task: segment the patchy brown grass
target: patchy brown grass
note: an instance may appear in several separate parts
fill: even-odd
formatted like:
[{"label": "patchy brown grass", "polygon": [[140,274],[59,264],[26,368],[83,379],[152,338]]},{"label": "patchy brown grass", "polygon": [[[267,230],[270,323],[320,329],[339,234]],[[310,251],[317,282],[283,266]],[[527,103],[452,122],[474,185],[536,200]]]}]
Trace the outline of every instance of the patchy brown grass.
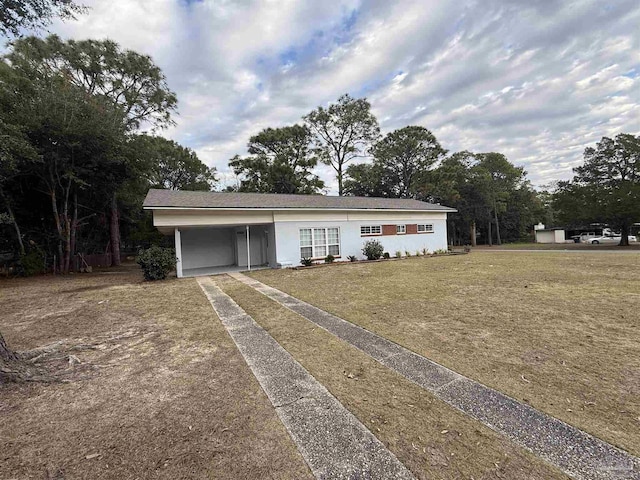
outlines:
[{"label": "patchy brown grass", "polygon": [[497,434],[481,424],[444,403],[413,383],[376,362],[367,355],[247,286],[227,276],[215,277],[215,282],[259,323],[347,408],[364,424],[420,479],[554,479],[567,478],[552,467]]},{"label": "patchy brown grass", "polygon": [[470,255],[410,259],[399,262],[353,264],[337,269],[258,271],[250,274],[255,278],[375,332],[452,369],[499,390],[633,453],[640,454],[640,258],[637,253],[611,253],[477,252]]},{"label": "patchy brown grass", "polygon": [[[273,478],[284,479],[313,478],[265,395],[193,278],[144,284],[138,271],[125,268],[117,271],[59,278],[48,277],[0,281],[0,328],[11,347],[20,351],[53,344],[51,351],[38,362],[64,382],[48,384],[33,383],[0,385],[0,478],[228,478]],[[70,365],[68,357],[73,354],[82,363]]]}]

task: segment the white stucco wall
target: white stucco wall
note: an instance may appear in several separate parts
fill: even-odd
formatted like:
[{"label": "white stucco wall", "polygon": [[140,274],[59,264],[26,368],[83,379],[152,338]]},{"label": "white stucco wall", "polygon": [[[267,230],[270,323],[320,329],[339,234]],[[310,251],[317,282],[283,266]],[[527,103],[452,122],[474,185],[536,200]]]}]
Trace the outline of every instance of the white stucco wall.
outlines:
[{"label": "white stucco wall", "polygon": [[234,237],[233,229],[205,228],[199,229],[181,229],[181,250],[182,256],[181,261],[183,270],[193,268],[210,267],[232,265],[235,263],[235,252],[233,243]]},{"label": "white stucco wall", "polygon": [[[407,249],[413,255],[419,250],[426,248],[431,252],[441,249],[447,249],[446,215],[440,214],[434,214],[431,219],[422,213],[417,219],[404,214],[403,219],[393,220],[386,215],[381,219],[376,220],[374,216],[361,220],[339,221],[306,221],[302,220],[278,222],[275,223],[276,242],[276,254],[278,264],[300,265],[300,251],[299,228],[328,227],[338,227],[340,231],[340,261],[346,261],[351,254],[363,260],[362,248],[365,241],[375,239],[381,242],[385,250],[393,257],[398,249],[404,253]],[[385,235],[364,237],[360,236],[360,226],[365,225],[402,224],[424,224],[427,223],[434,224],[434,233],[427,233],[396,235]]]}]

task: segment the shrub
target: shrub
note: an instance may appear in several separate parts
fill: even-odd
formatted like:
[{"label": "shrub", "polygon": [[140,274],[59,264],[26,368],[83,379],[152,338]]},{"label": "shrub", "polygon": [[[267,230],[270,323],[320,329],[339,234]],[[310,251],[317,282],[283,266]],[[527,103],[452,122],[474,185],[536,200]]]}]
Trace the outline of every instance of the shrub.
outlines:
[{"label": "shrub", "polygon": [[313,264],[313,263],[312,259],[307,257],[303,257],[301,260],[301,264],[304,266],[312,266]]},{"label": "shrub", "polygon": [[439,255],[447,254],[448,252],[448,250],[446,249],[439,249],[435,251],[434,254]]},{"label": "shrub", "polygon": [[421,250],[417,250],[415,253],[415,257],[416,256],[418,257],[422,255],[420,251]]},{"label": "shrub", "polygon": [[390,259],[390,255],[389,252],[384,252],[383,257],[385,259]]},{"label": "shrub", "polygon": [[402,256],[402,252],[400,251],[396,251],[395,253],[395,257],[397,258],[401,258]]},{"label": "shrub", "polygon": [[333,263],[335,261],[335,257],[332,255],[330,254],[325,257],[325,263]]},{"label": "shrub", "polygon": [[45,260],[44,253],[38,248],[24,255],[21,255],[18,261],[17,271],[20,276],[31,276],[44,273],[45,269]]},{"label": "shrub", "polygon": [[145,280],[150,281],[161,280],[165,279],[170,272],[174,269],[177,261],[174,249],[170,248],[165,248],[154,245],[149,248],[141,250],[135,260],[142,268]]},{"label": "shrub", "polygon": [[405,251],[405,256],[407,257],[411,257],[411,252],[407,251]]},{"label": "shrub", "polygon": [[375,260],[379,259],[382,255],[384,250],[382,244],[377,240],[372,239],[365,242],[362,250],[363,254],[367,257],[368,260]]},{"label": "shrub", "polygon": [[355,262],[357,261],[357,257],[353,255],[351,255],[347,257],[350,262]]},{"label": "shrub", "polygon": [[430,253],[429,252],[428,248],[424,247],[422,250],[423,255],[426,256]]}]

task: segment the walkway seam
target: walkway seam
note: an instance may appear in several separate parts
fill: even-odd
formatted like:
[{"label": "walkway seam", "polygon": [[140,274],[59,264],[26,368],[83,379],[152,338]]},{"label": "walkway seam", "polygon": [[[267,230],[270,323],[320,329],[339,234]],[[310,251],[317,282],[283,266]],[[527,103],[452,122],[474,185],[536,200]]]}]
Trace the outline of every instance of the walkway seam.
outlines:
[{"label": "walkway seam", "polygon": [[284,349],[279,343],[236,303],[218,287],[210,277],[201,277],[196,280],[272,404],[276,412],[314,475],[318,479],[388,479],[415,480],[413,475],[383,444],[321,384]]},{"label": "walkway seam", "polygon": [[543,459],[559,468],[571,477],[582,480],[624,480],[640,479],[640,459],[579,429],[495,390],[460,374],[359,326],[240,273],[230,273],[231,277],[240,281],[367,354],[383,365],[395,371],[453,407],[477,420]]}]

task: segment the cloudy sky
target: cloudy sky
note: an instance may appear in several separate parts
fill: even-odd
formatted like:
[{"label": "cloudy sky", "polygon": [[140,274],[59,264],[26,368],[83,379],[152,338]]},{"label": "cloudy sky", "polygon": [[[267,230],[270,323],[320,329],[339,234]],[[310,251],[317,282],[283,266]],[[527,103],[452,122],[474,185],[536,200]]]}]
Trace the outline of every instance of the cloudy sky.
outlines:
[{"label": "cloudy sky", "polygon": [[[572,167],[581,162],[583,148],[617,132],[640,134],[640,4],[639,0],[585,1],[549,0],[404,1],[366,0],[299,1],[289,0],[85,0],[91,11],[76,21],[53,24],[50,30],[66,38],[111,38],[127,48],[151,55],[164,71],[179,100],[178,124],[162,134],[196,150],[202,160],[223,172],[228,172],[227,161],[235,154],[245,154],[248,137],[266,127],[292,124],[315,107],[333,102],[341,93],[368,97],[384,133],[411,123],[429,128],[448,150],[501,151],[513,162],[526,168],[535,186],[570,176]],[[335,180],[326,166],[318,171],[335,193]]]}]

